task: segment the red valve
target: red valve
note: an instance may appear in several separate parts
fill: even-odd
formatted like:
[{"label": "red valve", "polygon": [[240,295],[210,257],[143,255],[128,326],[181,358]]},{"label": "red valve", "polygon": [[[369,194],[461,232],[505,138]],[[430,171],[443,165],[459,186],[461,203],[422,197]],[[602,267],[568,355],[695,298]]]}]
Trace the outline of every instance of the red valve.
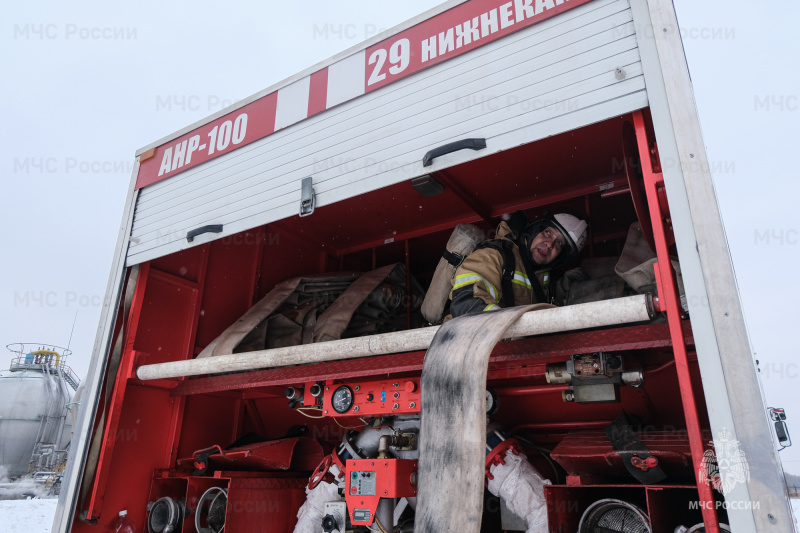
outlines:
[{"label": "red valve", "polygon": [[334,450],[331,455],[333,464],[337,466],[339,471],[338,478],[343,478],[346,470],[345,466],[341,460],[336,450]]},{"label": "red valve", "polygon": [[488,480],[494,479],[493,475],[490,472],[491,466],[502,464],[506,464],[504,458],[508,450],[512,451],[515,455],[519,455],[521,451],[521,445],[515,438],[510,438],[503,441],[499,444],[486,456],[485,469],[486,479],[485,483],[488,487]]},{"label": "red valve", "polygon": [[327,477],[329,477],[328,482],[333,482],[333,476],[328,472],[333,461],[331,455],[327,455],[316,468],[312,476],[309,481],[308,486],[309,490],[312,490],[318,486],[321,481]]}]

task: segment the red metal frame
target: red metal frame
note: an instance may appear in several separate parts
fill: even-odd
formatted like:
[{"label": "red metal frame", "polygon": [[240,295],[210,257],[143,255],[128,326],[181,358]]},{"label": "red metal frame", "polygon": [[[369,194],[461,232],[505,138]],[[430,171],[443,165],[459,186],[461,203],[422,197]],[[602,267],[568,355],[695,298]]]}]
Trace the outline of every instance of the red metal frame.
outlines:
[{"label": "red metal frame", "polygon": [[[207,244],[202,247],[200,265],[196,287],[196,293],[194,315],[188,337],[188,341],[186,359],[190,359],[194,356],[193,352],[195,344],[201,308],[200,310],[204,290],[210,250],[210,245]],[[178,447],[182,427],[185,404],[185,400],[181,397],[180,401],[173,402],[172,418],[170,422],[169,437],[169,443],[167,447],[167,455],[165,458],[165,464],[174,464],[178,457]]]},{"label": "red metal frame", "polygon": [[[120,505],[121,485],[116,485],[112,491],[109,486],[113,469],[130,458],[143,443],[136,443],[140,433],[146,446],[157,452],[147,456],[153,464],[174,464],[183,430],[185,397],[170,399],[163,390],[175,384],[164,380],[158,383],[143,385],[135,376],[134,370],[137,365],[154,360],[192,358],[197,331],[208,256],[208,245],[200,250],[198,281],[190,280],[148,263],[141,266],[127,321],[124,327],[125,334],[122,354],[108,407],[103,439],[98,458],[97,469],[87,500],[85,520],[110,520],[114,516],[104,511],[104,507]],[[153,341],[150,329],[156,324],[167,332],[170,327],[164,316],[145,314],[152,306],[153,300],[163,294],[176,295],[171,309],[180,309],[187,318],[171,335],[173,351],[168,356],[158,352],[161,348],[142,341],[146,337]],[[146,423],[131,429],[123,424],[130,424],[131,417],[147,416],[147,405],[159,408],[158,417],[148,417],[142,422],[153,422],[155,427]],[[137,520],[143,509],[131,510],[131,516]],[[158,432],[158,441],[153,441],[154,432]]]},{"label": "red metal frame", "polygon": [[[664,217],[659,200],[659,189],[664,187],[663,174],[653,172],[650,146],[648,140],[644,116],[641,111],[633,112],[633,119],[641,164],[657,253],[656,276],[661,303],[666,312],[672,340],[676,368],[695,472],[700,471],[703,461],[704,448],[695,395],[692,384],[686,348],[686,343],[681,326],[681,318],[680,299],[674,272],[670,260]],[[702,504],[703,520],[709,533],[719,533],[719,523],[716,515],[712,490],[706,480],[700,478],[698,473],[697,486]]]},{"label": "red metal frame", "polygon": [[[512,203],[494,208],[488,214],[489,220],[496,219],[505,214],[520,210],[528,210],[582,197],[598,192],[600,186],[610,186],[608,190],[614,190],[627,187],[627,178],[615,174],[589,185],[581,185],[568,188],[561,192],[538,199]],[[395,241],[407,240],[446,230],[451,230],[457,225],[463,223],[478,223],[486,220],[480,213],[461,217],[437,224],[432,224],[406,231],[398,232],[394,236]],[[367,249],[387,244],[385,239],[380,240],[371,240],[366,242],[337,249],[335,255],[339,257]]]},{"label": "red metal frame", "polygon": [[404,240],[404,256],[406,272],[405,281],[406,299],[405,303],[406,311],[406,329],[411,329],[412,309],[411,311],[412,297],[411,272],[410,261],[410,255],[409,240]]},{"label": "red metal frame", "polygon": [[140,267],[127,322],[124,327],[126,332],[123,344],[123,349],[115,383],[107,409],[108,415],[103,433],[103,439],[98,460],[94,482],[88,497],[88,504],[86,510],[86,520],[94,520],[100,517],[106,486],[110,472],[111,459],[116,442],[116,436],[129,376],[133,376],[133,368],[137,353],[133,349],[133,343],[137,332],[150,270],[149,264],[145,264]]},{"label": "red metal frame", "polygon": [[444,170],[440,170],[432,175],[445,186],[451,189],[454,194],[484,220],[489,221],[492,217],[491,209],[479,201],[474,194],[471,194],[463,189],[459,183],[455,181],[449,173]]},{"label": "red metal frame", "polygon": [[[264,246],[266,238],[265,227],[262,226],[254,230],[256,235],[256,243],[257,248],[255,254],[255,260],[253,266],[253,275],[250,287],[250,298],[251,304],[255,304],[259,298],[259,293],[262,264],[264,253]],[[205,280],[205,270],[201,279],[204,283]],[[204,261],[204,265],[207,266],[207,255]]]}]

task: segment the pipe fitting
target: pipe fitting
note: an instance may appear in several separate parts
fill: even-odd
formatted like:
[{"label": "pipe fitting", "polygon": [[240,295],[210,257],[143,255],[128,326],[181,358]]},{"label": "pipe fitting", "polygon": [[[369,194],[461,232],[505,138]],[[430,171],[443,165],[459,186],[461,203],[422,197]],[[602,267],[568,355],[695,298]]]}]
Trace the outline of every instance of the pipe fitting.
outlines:
[{"label": "pipe fitting", "polygon": [[408,436],[402,435],[399,432],[391,435],[383,435],[379,438],[377,459],[384,459],[390,456],[388,454],[389,447],[402,448],[408,448],[411,444],[411,440]]},{"label": "pipe fitting", "polygon": [[567,368],[567,362],[561,363],[553,363],[546,365],[546,380],[548,384],[568,384],[572,382],[572,377]]}]

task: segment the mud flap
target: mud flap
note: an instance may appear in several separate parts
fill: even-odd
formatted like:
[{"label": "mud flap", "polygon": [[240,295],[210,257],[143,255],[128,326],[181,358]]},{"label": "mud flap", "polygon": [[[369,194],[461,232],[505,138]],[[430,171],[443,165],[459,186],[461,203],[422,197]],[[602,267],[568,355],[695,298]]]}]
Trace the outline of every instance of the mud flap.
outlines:
[{"label": "mud flap", "polygon": [[415,532],[438,533],[453,531],[464,533],[479,533],[481,525],[484,489],[486,436],[486,405],[485,392],[489,357],[495,345],[503,338],[506,331],[523,313],[536,309],[553,307],[547,304],[521,306],[473,315],[462,316],[447,322],[438,330],[425,356],[421,384],[421,417],[418,501],[415,523]]}]

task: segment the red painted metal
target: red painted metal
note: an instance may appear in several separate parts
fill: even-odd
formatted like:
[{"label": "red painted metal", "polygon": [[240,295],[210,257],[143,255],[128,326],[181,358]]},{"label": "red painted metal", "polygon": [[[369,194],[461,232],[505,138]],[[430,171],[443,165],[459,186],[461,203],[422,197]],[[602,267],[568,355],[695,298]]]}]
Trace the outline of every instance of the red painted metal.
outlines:
[{"label": "red painted metal", "polygon": [[228,499],[224,532],[229,533],[292,533],[297,520],[297,513],[305,498],[305,487],[307,480],[303,478],[261,477],[244,477],[232,476],[228,483]]},{"label": "red painted metal", "polygon": [[[385,458],[387,459],[365,459],[357,460],[347,459],[346,464],[347,470],[345,496],[351,522],[355,525],[369,525],[373,523],[380,498],[389,498],[412,497],[416,496],[416,482],[417,460]],[[356,520],[357,513],[361,510],[369,510],[368,520]]]},{"label": "red painted metal", "polygon": [[[443,223],[427,225],[416,229],[400,232],[393,236],[391,242],[411,239],[432,234],[446,230],[450,230],[460,223],[474,223],[482,220],[480,216],[472,215],[456,218]],[[336,249],[336,255],[341,256],[387,244],[387,238],[380,238],[362,243]]]},{"label": "red painted metal", "polygon": [[233,422],[231,425],[231,433],[228,442],[235,442],[238,437],[239,436],[244,434],[244,428],[246,419],[245,414],[246,407],[244,397],[236,398],[235,406],[233,412]]},{"label": "red painted metal", "polygon": [[263,422],[256,403],[253,399],[246,399],[244,402],[244,407],[248,416],[247,418],[255,430],[257,434],[264,436],[268,435],[268,432]]},{"label": "red painted metal", "polygon": [[283,220],[279,222],[272,222],[267,226],[270,230],[277,231],[281,237],[285,237],[299,244],[304,245],[312,244],[319,249],[325,248],[325,243],[316,236],[303,233],[302,236],[287,226],[286,221]]},{"label": "red painted metal", "polygon": [[318,403],[318,398],[312,395],[310,391],[312,386],[321,386],[321,383],[316,380],[314,381],[309,381],[303,384],[303,389],[305,393],[303,397],[303,407],[316,407]]},{"label": "red painted metal", "polygon": [[569,389],[569,386],[565,385],[554,386],[546,385],[545,386],[531,387],[512,387],[496,388],[492,390],[500,396],[525,396],[546,394],[559,393]]},{"label": "red painted metal", "polygon": [[[236,432],[245,420],[241,407],[240,395],[232,395],[228,393],[220,393],[213,395],[200,395],[185,398],[184,412],[182,430],[178,448],[178,457],[189,457],[197,449],[209,446],[217,442],[228,445],[241,435]],[[282,436],[279,434],[267,434],[266,438]]]},{"label": "red painted metal", "polygon": [[[590,258],[595,258],[595,252],[593,238],[593,232],[591,226],[586,229],[588,229],[587,239],[588,247],[588,254]],[[584,214],[588,220],[591,220],[591,206],[590,197],[588,194],[584,196]]]},{"label": "red painted metal", "polygon": [[259,471],[282,470],[308,471],[314,468],[324,456],[326,452],[317,440],[303,437],[292,437],[294,438],[279,439],[226,449],[217,444],[194,452],[191,457],[179,459],[176,464],[180,468],[187,469],[200,468],[196,466],[204,453],[209,455],[202,468],[217,471]]},{"label": "red painted metal", "polygon": [[[613,448],[603,430],[582,430],[569,433],[551,452],[551,458],[556,461],[571,475],[583,475],[627,477],[628,473],[619,452]],[[648,451],[658,462],[667,476],[667,482],[671,484],[677,481],[688,481],[694,477],[688,435],[685,430],[666,430],[647,427],[637,432],[637,435]],[[704,432],[708,442],[711,437],[710,432]],[[650,465],[642,464],[645,469]]]},{"label": "red painted metal", "polygon": [[[98,521],[103,528],[119,510],[128,508],[129,494],[146,492],[147,484],[154,468],[164,468],[175,460],[177,445],[192,433],[185,431],[186,419],[183,413],[184,398],[170,398],[168,388],[144,386],[134,377],[133,368],[138,364],[185,359],[191,356],[199,311],[200,283],[182,278],[174,273],[174,257],[163,261],[171,270],[161,270],[159,261],[141,266],[137,286],[134,293],[124,347],[115,385],[106,413],[107,421],[93,484],[88,495],[85,518]],[[144,520],[145,507],[129,509],[129,516],[138,524]],[[203,252],[196,250],[183,258],[200,260]],[[125,482],[120,483],[116,472],[124,472]],[[193,267],[182,269],[185,273],[202,271]],[[75,531],[81,531],[82,525],[75,524]]]},{"label": "red painted metal", "polygon": [[[90,519],[98,522],[92,526],[78,520],[72,527],[72,532],[93,531],[102,531],[122,509],[127,509],[134,524],[143,524],[146,512],[144,498],[155,468],[163,467],[164,448],[163,431],[168,427],[169,410],[164,408],[170,401],[166,392],[137,386],[133,380],[129,380],[115,433],[105,435],[104,444],[113,443],[113,452],[108,455],[103,467],[108,474],[106,482],[98,478],[105,472],[98,469],[95,478],[95,487],[100,482],[105,483],[105,491],[92,501],[94,515]],[[148,413],[147,418],[136,416],[131,408],[132,403],[143,413]]]},{"label": "red painted metal", "polygon": [[620,187],[620,188],[611,189],[604,191],[599,196],[604,199],[624,194],[627,194],[631,192],[629,187],[627,188]]},{"label": "red painted metal", "polygon": [[[208,264],[208,260],[210,253],[210,246],[206,244],[202,246],[198,278],[196,285],[196,294],[195,303],[193,311],[193,319],[189,328],[186,346],[187,352],[184,358],[189,359],[193,357],[193,348],[195,344],[201,310],[197,302],[202,302]],[[178,401],[173,402],[172,415],[168,432],[168,442],[166,448],[165,464],[172,465],[177,460],[178,454],[178,445],[182,428],[185,403],[184,399],[182,398]]]},{"label": "red painted metal", "polygon": [[492,217],[491,210],[485,205],[478,200],[478,196],[465,190],[458,182],[456,182],[448,172],[444,170],[440,170],[432,175],[438,180],[446,187],[447,187],[463,202],[479,216],[484,220],[489,221]]},{"label": "red painted metal", "polygon": [[546,206],[578,198],[601,191],[612,190],[625,186],[625,179],[615,175],[600,179],[589,185],[579,185],[566,188],[559,192],[543,198],[505,205],[492,211],[492,216],[496,217],[500,215],[518,210],[527,210]]},{"label": "red painted metal", "polygon": [[[122,354],[110,400],[108,404],[106,422],[103,435],[110,436],[116,435],[119,427],[120,418],[129,377],[133,374],[133,365],[136,354],[133,348],[133,341],[137,333],[150,271],[149,264],[144,264],[140,268],[126,326],[128,335],[125,339],[122,350]],[[113,438],[104,438],[101,447],[94,480],[89,497],[86,512],[86,520],[92,520],[100,517],[107,482],[109,477],[111,460],[117,439]]]},{"label": "red painted metal", "polygon": [[[174,379],[157,379],[153,380],[143,381],[137,384],[146,387],[158,388],[161,389],[170,390],[174,389],[183,378],[176,378]],[[139,364],[137,360],[134,364],[137,368]]]},{"label": "red painted metal", "polygon": [[[255,271],[260,260],[258,251],[263,249],[263,232],[249,231],[214,241],[208,245],[204,255],[195,257],[197,271],[203,271],[202,290],[199,301],[202,312],[198,320],[194,345],[203,348],[230,325],[230,316],[240,316],[250,308],[259,297],[255,289],[255,278],[263,279],[263,271]],[[280,247],[280,239],[272,240],[267,237],[266,247]]]},{"label": "red painted metal", "polygon": [[192,281],[187,279],[151,266],[150,273],[151,278],[179,287],[186,288],[192,290],[196,290],[199,286],[198,282]]},{"label": "red painted metal", "polygon": [[[626,178],[615,175],[599,180],[589,185],[581,185],[564,189],[560,192],[538,198],[510,203],[506,203],[499,207],[492,209],[487,219],[480,215],[467,214],[444,223],[431,223],[409,231],[399,231],[391,237],[395,241],[406,240],[429,235],[446,230],[452,230],[456,225],[464,223],[477,223],[487,220],[499,221],[501,216],[519,210],[525,211],[586,196],[586,195],[596,193],[600,190],[611,190],[627,187]],[[359,251],[387,244],[387,239],[381,238],[350,246],[338,248],[336,252],[337,256],[345,255]],[[608,187],[608,189],[601,189],[601,187]]]},{"label": "red painted metal", "polygon": [[172,416],[167,434],[168,441],[166,448],[166,454],[164,460],[165,464],[172,464],[177,458],[178,443],[180,439],[180,435],[182,426],[184,407],[185,403],[184,398],[180,398],[173,402]]},{"label": "red painted metal", "polygon": [[[681,324],[680,300],[674,273],[671,264],[663,216],[659,200],[658,187],[663,185],[663,176],[653,172],[651,156],[643,113],[639,111],[633,114],[633,118],[645,187],[653,230],[659,267],[656,271],[656,277],[659,282],[659,294],[665,307],[673,345],[676,367],[695,472],[700,472],[703,464],[704,447],[694,390],[693,389],[685,341]],[[703,519],[709,533],[719,533],[719,525],[715,510],[714,499],[710,485],[698,475],[697,485],[703,509]]]},{"label": "red painted metal", "polygon": [[[253,268],[252,279],[250,285],[250,298],[251,304],[255,304],[259,298],[259,285],[261,277],[262,266],[264,257],[264,250],[266,239],[265,227],[260,227],[254,230],[256,245],[255,256],[253,262]],[[205,279],[205,274],[202,278]]]},{"label": "red painted metal", "polygon": [[516,434],[527,431],[540,432],[559,430],[568,431],[573,430],[578,427],[585,428],[604,428],[614,421],[610,420],[587,420],[563,422],[533,423],[527,423],[518,425],[512,428],[512,433]]}]

